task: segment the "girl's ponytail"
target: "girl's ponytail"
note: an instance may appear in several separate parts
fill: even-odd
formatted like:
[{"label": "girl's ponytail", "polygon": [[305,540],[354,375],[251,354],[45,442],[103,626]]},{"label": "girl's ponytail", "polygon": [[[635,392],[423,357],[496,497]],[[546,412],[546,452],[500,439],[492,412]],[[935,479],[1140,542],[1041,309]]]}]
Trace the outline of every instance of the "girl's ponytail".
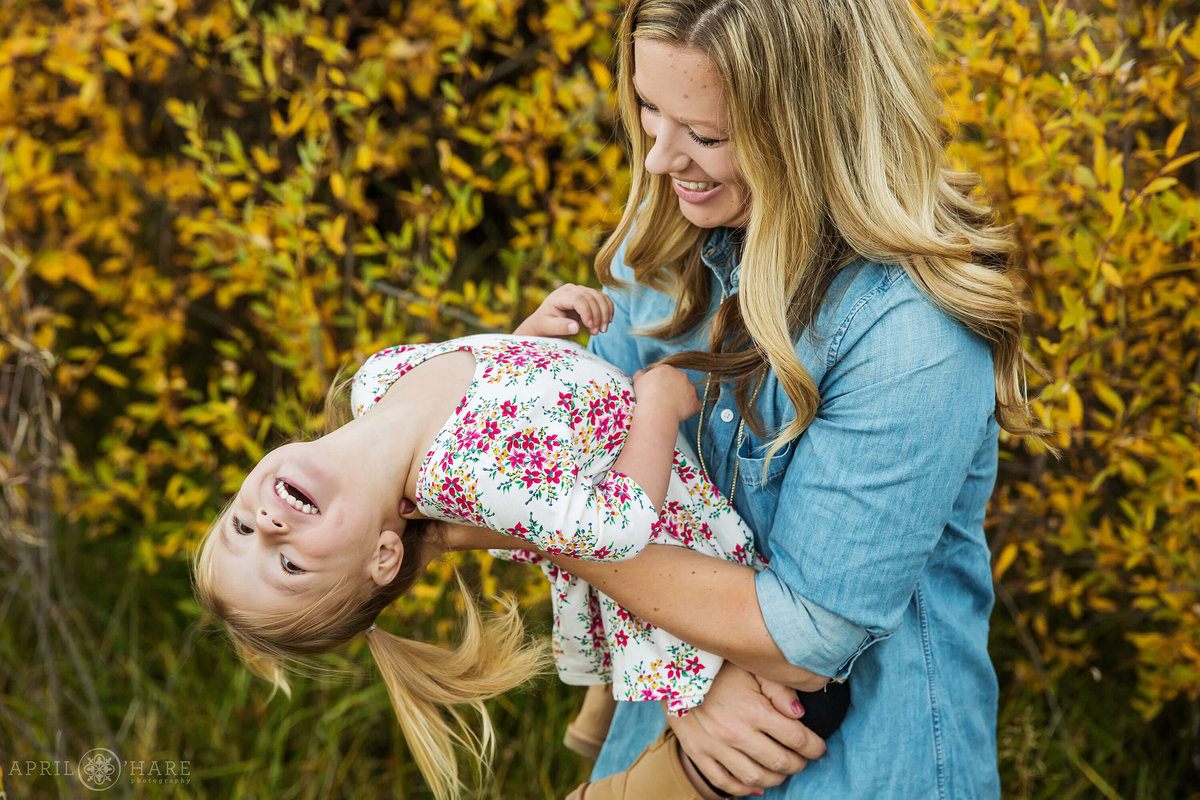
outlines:
[{"label": "girl's ponytail", "polygon": [[[467,600],[459,646],[452,650],[399,637],[380,629],[369,630],[366,637],[414,759],[438,800],[460,797],[464,788],[458,769],[457,749],[461,748],[486,768],[494,750],[494,731],[483,701],[527,682],[548,666],[551,657],[545,645],[527,641],[515,601],[505,601],[505,612],[485,619],[473,602]],[[477,711],[483,724],[477,733],[465,718],[462,706],[470,705]]]}]

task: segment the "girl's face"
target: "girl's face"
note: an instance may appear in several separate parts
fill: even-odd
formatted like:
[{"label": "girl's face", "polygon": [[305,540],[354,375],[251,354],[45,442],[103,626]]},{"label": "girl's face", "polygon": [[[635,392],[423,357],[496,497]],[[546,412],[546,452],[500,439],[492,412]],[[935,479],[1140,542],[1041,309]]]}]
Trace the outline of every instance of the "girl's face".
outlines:
[{"label": "girl's face", "polygon": [[636,40],[634,44],[634,85],[640,108],[641,125],[654,144],[645,158],[645,168],[652,174],[670,176],[683,216],[698,227],[743,226],[749,218],[750,201],[749,192],[735,163],[721,79],[710,59],[698,51],[676,48],[657,41]]},{"label": "girl's face", "polygon": [[245,479],[226,516],[218,524],[211,543],[219,594],[235,608],[265,612],[291,610],[334,587],[343,578],[391,582],[403,556],[400,540],[405,520],[381,507],[369,475],[363,474],[361,456],[356,463],[348,459],[326,439],[285,445],[269,453]]}]

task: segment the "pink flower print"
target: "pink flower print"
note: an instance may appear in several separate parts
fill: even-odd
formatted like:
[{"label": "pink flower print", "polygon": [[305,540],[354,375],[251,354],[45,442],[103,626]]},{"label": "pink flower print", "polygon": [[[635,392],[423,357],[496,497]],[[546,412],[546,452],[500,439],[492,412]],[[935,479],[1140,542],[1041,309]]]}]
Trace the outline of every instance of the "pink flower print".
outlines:
[{"label": "pink flower print", "polygon": [[475,429],[466,429],[460,431],[458,441],[459,445],[465,449],[474,449],[481,438],[481,432]]},{"label": "pink flower print", "polygon": [[629,638],[627,633],[623,630],[619,630],[614,634],[613,639],[618,647],[623,648],[628,645]]},{"label": "pink flower print", "polygon": [[561,468],[556,464],[554,464],[544,470],[543,474],[547,483],[551,485],[558,485],[562,482],[563,472]]},{"label": "pink flower print", "polygon": [[519,479],[525,484],[525,488],[528,489],[542,482],[542,474],[531,469],[526,469]]},{"label": "pink flower print", "polygon": [[703,667],[698,656],[689,657],[685,662],[684,669],[688,672],[694,675],[698,675],[702,671]]},{"label": "pink flower print", "polygon": [[557,406],[569,410],[573,409],[572,408],[573,395],[569,392],[559,392],[558,397]]},{"label": "pink flower print", "polygon": [[505,461],[507,466],[515,470],[520,470],[524,468],[528,462],[528,458],[527,454],[519,450],[508,449]]},{"label": "pink flower print", "polygon": [[500,428],[499,423],[495,420],[490,419],[485,421],[481,429],[483,436],[489,439],[493,439],[499,436],[500,432]]},{"label": "pink flower print", "polygon": [[535,432],[528,430],[524,430],[512,437],[514,446],[518,447],[526,451],[535,451],[539,450],[541,444]]},{"label": "pink flower print", "polygon": [[528,540],[528,536],[531,530],[519,522],[508,529],[507,533],[524,540]]},{"label": "pink flower print", "polygon": [[518,409],[515,403],[511,401],[506,401],[501,404],[501,411],[502,417],[509,418],[515,418]]}]

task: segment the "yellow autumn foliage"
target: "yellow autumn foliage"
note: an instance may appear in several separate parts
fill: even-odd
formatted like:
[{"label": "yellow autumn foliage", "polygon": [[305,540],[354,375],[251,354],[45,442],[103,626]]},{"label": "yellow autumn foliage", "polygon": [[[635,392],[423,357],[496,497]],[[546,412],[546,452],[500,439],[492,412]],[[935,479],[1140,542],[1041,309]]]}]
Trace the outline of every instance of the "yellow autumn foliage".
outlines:
[{"label": "yellow autumn foliage", "polygon": [[[611,50],[618,0],[432,0],[359,4],[114,0],[12,1],[0,6],[0,366],[7,371],[30,351],[44,353],[66,444],[58,455],[54,513],[92,538],[133,537],[145,571],[184,557],[207,520],[261,453],[297,432],[318,430],[320,400],[337,373],[383,345],[511,327],[560,281],[593,282],[591,262],[598,240],[616,221],[629,179],[612,128]],[[1200,697],[1200,206],[1200,73],[1200,23],[1195,2],[916,0],[937,40],[952,159],[977,172],[1018,234],[1029,297],[1029,348],[1046,372],[1029,388],[1063,458],[1057,460],[1007,440],[989,522],[1001,595],[1013,615],[997,629],[1005,668],[1016,681],[1054,683],[1085,667],[1137,673],[1136,707],[1149,717],[1177,696]],[[21,453],[0,453],[0,472],[18,502]],[[419,603],[436,594],[434,580],[412,596]]]}]

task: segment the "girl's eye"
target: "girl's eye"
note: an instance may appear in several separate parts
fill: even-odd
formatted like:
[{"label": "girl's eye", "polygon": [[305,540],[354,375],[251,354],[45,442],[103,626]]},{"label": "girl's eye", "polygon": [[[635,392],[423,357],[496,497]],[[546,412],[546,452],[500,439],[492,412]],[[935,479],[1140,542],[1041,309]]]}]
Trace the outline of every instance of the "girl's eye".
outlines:
[{"label": "girl's eye", "polygon": [[254,533],[254,528],[245,524],[246,523],[241,522],[239,518],[233,517],[232,521],[235,532],[241,535],[249,535]]},{"label": "girl's eye", "polygon": [[714,139],[700,136],[693,131],[689,130],[689,134],[690,138],[702,147],[715,147],[728,141],[728,139]]},{"label": "girl's eye", "polygon": [[305,572],[305,570],[299,567],[289,560],[286,556],[281,553],[280,556],[283,569],[290,574],[301,574]]}]

